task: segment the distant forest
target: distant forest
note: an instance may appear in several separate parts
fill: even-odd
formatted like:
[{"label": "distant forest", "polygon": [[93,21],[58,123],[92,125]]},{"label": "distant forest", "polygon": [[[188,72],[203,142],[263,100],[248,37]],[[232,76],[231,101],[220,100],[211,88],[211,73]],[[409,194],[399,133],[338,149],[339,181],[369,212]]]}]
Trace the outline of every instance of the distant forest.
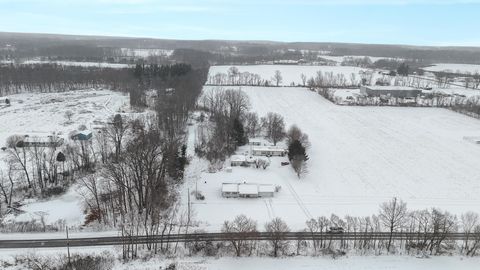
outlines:
[{"label": "distant forest", "polygon": [[175,51],[168,59],[164,57],[149,58],[145,61],[160,64],[164,64],[174,61],[178,62],[189,55],[191,50],[202,51],[204,55],[194,54],[203,65],[207,61],[214,64],[231,63],[252,63],[256,61],[268,61],[284,59],[296,60],[310,57],[305,51],[326,53],[337,56],[360,55],[395,58],[416,59],[432,63],[457,63],[480,64],[480,47],[446,47],[362,44],[297,42],[292,43],[261,41],[231,41],[209,40],[196,41],[188,40],[173,40],[138,38],[79,36],[39,34],[0,33],[0,60],[11,60],[37,57],[58,60],[64,60],[125,63],[137,63],[138,59],[127,57],[121,53],[121,48],[136,49],[162,49]]}]

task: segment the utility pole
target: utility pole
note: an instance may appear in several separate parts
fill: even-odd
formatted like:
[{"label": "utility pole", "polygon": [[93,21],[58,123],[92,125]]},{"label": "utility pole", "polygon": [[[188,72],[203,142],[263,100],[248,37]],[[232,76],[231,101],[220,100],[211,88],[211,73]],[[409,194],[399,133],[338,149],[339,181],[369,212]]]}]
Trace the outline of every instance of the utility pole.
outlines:
[{"label": "utility pole", "polygon": [[69,239],[68,226],[66,226],[66,231],[67,243],[67,247],[68,261],[69,269],[71,266],[71,259],[69,247]]}]

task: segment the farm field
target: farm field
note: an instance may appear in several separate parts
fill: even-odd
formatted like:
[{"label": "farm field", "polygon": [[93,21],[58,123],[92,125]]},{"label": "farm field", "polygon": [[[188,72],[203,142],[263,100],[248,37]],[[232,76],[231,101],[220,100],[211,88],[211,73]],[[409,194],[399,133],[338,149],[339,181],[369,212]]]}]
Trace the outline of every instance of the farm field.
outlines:
[{"label": "farm field", "polygon": [[[315,77],[318,71],[325,73],[331,71],[334,75],[339,74],[344,74],[348,81],[352,72],[359,80],[359,72],[362,70],[367,70],[369,69],[347,66],[309,66],[287,65],[244,65],[242,66],[236,66],[240,72],[247,72],[260,75],[261,79],[269,80],[273,77],[276,70],[281,72],[283,79],[282,86],[289,86],[292,82],[295,84],[301,84],[301,74],[305,74],[307,78]],[[209,71],[209,76],[212,76],[218,73],[227,73],[229,68],[233,66],[226,65],[224,66],[212,66]]]},{"label": "farm field", "polygon": [[435,71],[437,72],[442,71],[467,74],[468,73],[473,74],[477,72],[480,72],[480,65],[466,64],[456,64],[442,63],[438,63],[440,64],[435,64],[432,66],[423,68],[424,70],[429,71]]},{"label": "farm field", "polygon": [[[193,201],[193,209],[205,228],[218,231],[224,221],[233,219],[236,215],[244,214],[257,220],[261,226],[273,217],[282,217],[294,229],[302,229],[307,219],[329,214],[361,216],[378,213],[379,204],[396,196],[406,201],[410,209],[420,209],[438,207],[457,214],[471,210],[480,209],[480,167],[480,147],[463,139],[464,136],[480,136],[480,121],[445,109],[427,108],[375,107],[358,107],[336,106],[315,93],[303,88],[288,88],[240,87],[249,95],[252,109],[262,116],[271,111],[283,114],[287,126],[295,124],[308,134],[312,145],[309,151],[308,174],[299,180],[290,166],[281,167],[280,163],[288,158],[272,158],[271,166],[265,170],[250,168],[234,167],[231,173],[224,171],[212,174],[205,171],[205,161],[195,160],[190,164],[186,188],[194,189],[196,182],[198,188],[207,198],[203,201]],[[221,197],[221,183],[232,181],[275,184],[282,187],[273,199],[226,199]],[[203,91],[208,91],[214,87],[205,87]]]}]

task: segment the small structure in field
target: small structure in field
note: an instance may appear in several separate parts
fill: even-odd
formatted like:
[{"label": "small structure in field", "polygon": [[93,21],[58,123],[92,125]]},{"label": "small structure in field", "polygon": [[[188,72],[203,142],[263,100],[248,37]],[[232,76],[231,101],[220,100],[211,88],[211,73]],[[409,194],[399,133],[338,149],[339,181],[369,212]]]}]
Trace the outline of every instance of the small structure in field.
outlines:
[{"label": "small structure in field", "polygon": [[74,133],[71,137],[72,140],[87,141],[91,139],[93,135],[92,136],[92,131],[88,130],[84,130],[82,131],[78,131]]},{"label": "small structure in field", "polygon": [[360,93],[367,96],[371,96],[375,97],[386,96],[402,98],[416,97],[422,94],[422,90],[417,88],[400,86],[361,86]]},{"label": "small structure in field", "polygon": [[18,142],[17,143],[18,146],[27,148],[30,147],[59,147],[64,144],[64,139],[57,136],[52,135],[46,136],[30,136],[26,135],[24,139]]},{"label": "small structure in field", "polygon": [[251,139],[250,141],[249,139],[248,145],[255,146],[260,146],[262,145],[262,141],[253,139]]},{"label": "small structure in field", "polygon": [[268,156],[266,157],[273,156],[285,156],[287,150],[275,147],[254,147],[252,150],[252,154],[255,156]]},{"label": "small structure in field", "polygon": [[230,166],[234,167],[237,166],[243,166],[247,167],[255,163],[255,159],[252,157],[251,157],[244,155],[232,155],[230,158]]}]

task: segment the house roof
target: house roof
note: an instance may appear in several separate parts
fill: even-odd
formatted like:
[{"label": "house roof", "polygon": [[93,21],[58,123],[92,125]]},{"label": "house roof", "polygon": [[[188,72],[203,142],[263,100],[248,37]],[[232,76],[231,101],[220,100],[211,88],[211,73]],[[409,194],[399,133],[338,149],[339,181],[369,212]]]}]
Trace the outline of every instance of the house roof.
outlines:
[{"label": "house roof", "polygon": [[275,192],[275,186],[270,184],[260,184],[262,185],[258,185],[258,192]]},{"label": "house roof", "polygon": [[254,195],[258,194],[258,185],[256,184],[239,184],[238,186],[238,190],[239,194],[248,195]]},{"label": "house roof", "polygon": [[365,88],[375,91],[411,91],[415,90],[420,91],[422,90],[416,88],[403,86],[365,86]]},{"label": "house roof", "polygon": [[230,183],[223,183],[222,186],[222,192],[229,192],[231,193],[236,192],[234,193],[238,192],[238,184]]},{"label": "house roof", "polygon": [[231,161],[234,162],[242,162],[246,161],[247,157],[246,159],[246,156],[242,155],[232,155],[230,158]]},{"label": "house roof", "polygon": [[254,146],[253,151],[270,151],[279,152],[283,152],[286,150],[284,149],[273,147],[255,147]]}]

